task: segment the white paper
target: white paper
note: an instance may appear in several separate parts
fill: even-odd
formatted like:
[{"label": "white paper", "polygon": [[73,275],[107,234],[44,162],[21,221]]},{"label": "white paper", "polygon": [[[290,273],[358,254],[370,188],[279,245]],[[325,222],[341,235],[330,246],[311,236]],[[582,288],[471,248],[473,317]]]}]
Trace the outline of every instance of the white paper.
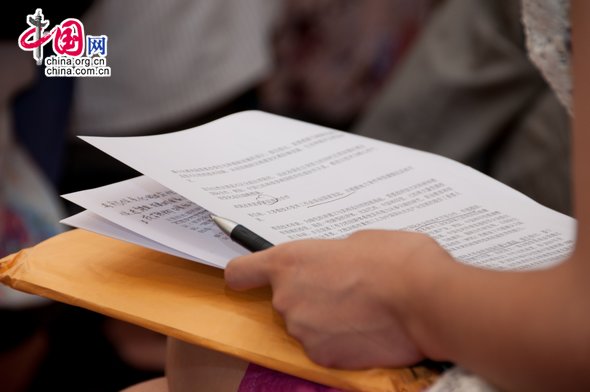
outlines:
[{"label": "white paper", "polygon": [[[66,199],[75,203],[111,222],[143,237],[188,255],[205,263],[223,268],[231,258],[247,253],[246,250],[232,241],[210,220],[208,212],[199,206],[145,176],[141,176],[132,179],[89,190],[62,195]],[[61,223],[74,223],[66,220]],[[110,236],[116,236],[113,231]],[[103,225],[104,230],[109,229]]]},{"label": "white paper", "polygon": [[[520,193],[460,163],[435,155],[266,113],[253,111],[235,114],[193,129],[157,136],[113,138],[87,137],[83,139],[175,192],[216,214],[239,222],[276,244],[299,238],[340,238],[358,230],[373,228],[410,230],[429,233],[457,258],[467,263],[492,269],[522,269],[539,268],[559,262],[572,250],[576,220],[542,206]],[[163,231],[156,230],[151,234],[139,233],[162,244]],[[193,255],[178,243],[165,242],[166,245]],[[134,231],[138,228],[118,223]]]},{"label": "white paper", "polygon": [[148,248],[161,252],[184,258],[202,263],[208,264],[207,262],[158,243],[127,229],[99,216],[87,210],[59,221],[66,225],[84,229],[90,231],[103,235],[118,239]]}]

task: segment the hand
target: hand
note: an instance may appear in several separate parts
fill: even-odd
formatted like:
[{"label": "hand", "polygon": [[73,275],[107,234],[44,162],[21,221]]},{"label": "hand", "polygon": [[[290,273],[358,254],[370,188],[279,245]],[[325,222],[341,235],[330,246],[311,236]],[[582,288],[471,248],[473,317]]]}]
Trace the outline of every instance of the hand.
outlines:
[{"label": "hand", "polygon": [[283,244],[270,249],[234,259],[225,269],[225,279],[231,289],[244,290],[271,284],[273,291],[273,307],[284,317],[288,332],[302,343],[310,358],[321,365],[345,368],[394,367],[412,364],[423,358],[423,352],[414,340],[408,325],[410,317],[407,307],[415,279],[427,270],[432,270],[440,258],[453,259],[433,239],[421,234],[403,232],[371,230],[356,233],[344,240],[304,240]]}]

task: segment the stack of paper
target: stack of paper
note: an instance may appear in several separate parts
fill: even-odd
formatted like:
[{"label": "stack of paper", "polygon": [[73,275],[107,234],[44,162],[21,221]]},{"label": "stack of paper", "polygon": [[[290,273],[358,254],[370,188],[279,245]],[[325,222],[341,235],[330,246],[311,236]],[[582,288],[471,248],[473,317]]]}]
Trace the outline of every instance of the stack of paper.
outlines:
[{"label": "stack of paper", "polygon": [[100,188],[68,194],[65,198],[84,207],[87,211],[62,221],[67,224],[224,269],[228,261],[247,251],[227,238],[209,219],[210,212],[239,222],[275,244],[302,238],[342,238],[357,230],[374,228],[407,230],[428,233],[459,260],[469,264],[491,269],[524,269],[541,268],[557,263],[570,253],[574,240],[575,220],[542,206],[520,193],[460,163],[435,155],[258,111],[235,114],[196,128],[169,134],[141,137],[82,137],[82,139],[144,174],[140,177]]}]

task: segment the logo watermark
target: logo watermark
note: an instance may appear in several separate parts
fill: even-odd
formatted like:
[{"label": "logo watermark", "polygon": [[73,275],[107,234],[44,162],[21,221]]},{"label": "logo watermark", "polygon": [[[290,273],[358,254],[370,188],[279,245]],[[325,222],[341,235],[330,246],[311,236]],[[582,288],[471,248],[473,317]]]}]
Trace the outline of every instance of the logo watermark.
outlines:
[{"label": "logo watermark", "polygon": [[[74,17],[66,19],[47,32],[50,21],[45,19],[42,11],[39,7],[34,14],[27,16],[26,21],[30,27],[21,34],[18,40],[19,47],[23,50],[33,52],[33,57],[38,65],[45,64],[45,75],[49,77],[110,77],[111,69],[107,64],[107,49],[108,37],[104,35],[91,35],[85,34],[82,22]],[[43,47],[52,41],[54,54],[44,58]]]}]

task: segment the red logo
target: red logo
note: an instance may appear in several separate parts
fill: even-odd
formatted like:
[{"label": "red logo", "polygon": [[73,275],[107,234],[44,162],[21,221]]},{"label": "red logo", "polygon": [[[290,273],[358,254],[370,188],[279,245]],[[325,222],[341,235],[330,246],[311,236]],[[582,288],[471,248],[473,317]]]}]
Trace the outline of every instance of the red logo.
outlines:
[{"label": "red logo", "polygon": [[81,56],[84,52],[85,37],[83,24],[80,20],[73,18],[66,19],[61,24],[57,25],[47,33],[45,31],[49,25],[49,20],[45,20],[41,9],[37,9],[34,15],[27,15],[27,22],[31,27],[24,31],[20,36],[18,42],[21,49],[28,51],[33,51],[33,56],[38,65],[42,64],[43,56],[43,46],[53,39],[53,49],[56,54],[77,57]]}]

